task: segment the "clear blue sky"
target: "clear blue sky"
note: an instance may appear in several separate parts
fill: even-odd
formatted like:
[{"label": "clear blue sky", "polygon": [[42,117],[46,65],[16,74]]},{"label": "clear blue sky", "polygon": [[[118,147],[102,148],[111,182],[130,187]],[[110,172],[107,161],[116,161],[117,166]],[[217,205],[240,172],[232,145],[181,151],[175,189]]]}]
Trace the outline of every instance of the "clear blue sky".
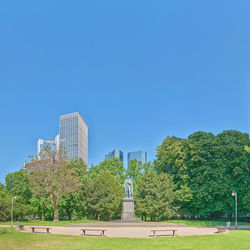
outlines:
[{"label": "clear blue sky", "polygon": [[61,1],[15,1],[0,2],[0,107],[1,111],[0,134],[0,181],[3,182],[6,174],[21,169],[28,155],[36,154],[36,143],[38,138],[53,138],[59,131],[59,115],[77,111],[81,112],[89,127],[89,165],[101,161],[106,153],[115,148],[121,149],[125,155],[132,150],[147,150],[149,160],[154,159],[157,147],[168,134],[184,138],[196,131],[212,132],[216,134],[228,129],[233,129],[250,133],[250,85],[250,1],[199,1],[107,1]]}]

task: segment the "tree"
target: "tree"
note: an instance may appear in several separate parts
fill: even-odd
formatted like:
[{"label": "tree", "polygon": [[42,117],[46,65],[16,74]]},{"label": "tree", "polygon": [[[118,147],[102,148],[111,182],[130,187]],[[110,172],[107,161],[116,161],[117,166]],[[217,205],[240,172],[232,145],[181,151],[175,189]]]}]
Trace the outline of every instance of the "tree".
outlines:
[{"label": "tree", "polygon": [[249,207],[246,201],[247,201],[249,196],[250,174],[249,176],[250,168],[250,154],[244,149],[250,146],[250,141],[248,133],[242,133],[238,131],[232,130],[227,130],[217,135],[218,141],[218,151],[222,153],[218,157],[223,160],[225,172],[225,180],[227,180],[227,195],[228,212],[234,211],[234,200],[231,195],[232,190],[235,190],[237,192],[238,204],[238,210],[240,214],[245,214],[249,213]]},{"label": "tree", "polygon": [[86,176],[87,170],[87,166],[83,160],[83,159],[79,158],[81,159],[73,159],[68,162],[68,164],[69,168],[73,169],[75,175],[79,177],[80,178],[82,178]]},{"label": "tree", "polygon": [[108,172],[112,175],[121,183],[123,183],[125,178],[124,175],[124,171],[123,162],[118,159],[119,158],[116,158],[112,159],[106,159],[101,162],[97,165],[92,165],[90,169],[89,168],[89,173],[91,177],[95,177],[99,175],[104,172]]},{"label": "tree", "polygon": [[226,183],[224,172],[224,166],[221,161],[217,161],[218,157],[218,142],[216,137],[211,133],[199,132],[195,132],[188,137],[189,146],[192,148],[192,154],[188,162],[188,173],[189,177],[188,181],[190,189],[192,190],[193,198],[189,204],[189,208],[192,214],[199,216],[202,218],[215,217],[222,215],[223,211],[226,212],[225,208],[226,204],[225,195]]},{"label": "tree", "polygon": [[225,131],[215,136],[211,133],[201,132],[196,132],[192,134],[186,139],[182,139],[174,137],[167,137],[157,149],[157,154],[156,169],[158,173],[165,172],[172,175],[174,182],[177,186],[176,190],[177,194],[176,206],[180,207],[179,213],[206,218],[218,217],[227,213],[229,217],[233,210],[234,205],[234,201],[231,195],[232,190],[237,191],[238,197],[238,211],[241,213],[247,213],[249,208],[248,203],[249,192],[248,190],[250,179],[249,175],[250,157],[246,149],[250,146],[249,135],[236,131],[231,130]]},{"label": "tree", "polygon": [[40,155],[40,160],[35,160],[27,167],[28,177],[32,192],[39,197],[43,197],[48,194],[53,208],[54,214],[54,222],[59,221],[58,209],[58,205],[60,198],[64,195],[70,194],[79,189],[79,179],[76,175],[73,169],[68,166],[68,162],[66,160],[65,153],[61,150],[56,151],[52,150],[50,146],[45,146],[43,150]]},{"label": "tree", "polygon": [[236,190],[238,194],[238,212],[247,212],[247,209],[244,209],[243,198],[248,193],[249,179],[249,166],[249,158],[247,157],[247,153],[244,149],[244,145],[249,145],[249,135],[236,131],[230,130],[228,131],[224,131],[216,136],[210,133],[201,132],[197,132],[189,136],[188,139],[189,144],[192,151],[188,164],[189,186],[192,191],[193,198],[189,205],[190,210],[197,216],[208,218],[218,217],[227,213],[229,217],[234,209],[234,201],[231,195],[232,190]]},{"label": "tree", "polygon": [[133,182],[135,186],[138,182],[138,181],[143,169],[143,165],[141,161],[137,161],[136,159],[131,159],[133,160],[130,160],[128,164],[128,168],[126,170],[127,175],[129,175],[133,181]]},{"label": "tree", "polygon": [[244,147],[246,151],[250,154],[250,147],[249,147],[245,145],[245,147]]},{"label": "tree", "polygon": [[105,218],[109,220],[114,216],[118,216],[121,211],[121,203],[123,196],[123,190],[121,186],[114,176],[109,173],[111,172],[102,172],[101,174],[93,179],[90,179],[87,187],[85,191],[86,203],[88,207],[89,214],[96,217],[96,219]]},{"label": "tree", "polygon": [[32,199],[31,197],[30,202],[32,209],[32,215],[38,216],[43,220],[52,220],[53,218],[53,208],[51,204],[50,197],[47,193],[43,197],[33,194]]},{"label": "tree", "polygon": [[32,195],[29,187],[28,178],[26,171],[23,169],[20,170],[12,173],[7,174],[5,178],[5,187],[8,193],[12,195],[13,196],[17,196],[19,201],[21,198],[25,204],[29,204],[29,201]]},{"label": "tree", "polygon": [[153,172],[145,172],[139,180],[138,187],[138,191],[136,197],[136,213],[141,215],[145,217],[150,216],[152,221],[152,217],[158,217],[160,216],[165,217],[169,217],[175,214],[176,210],[173,203],[176,198],[175,191],[174,193],[175,186],[171,176],[165,173],[157,174]]},{"label": "tree", "polygon": [[[10,219],[11,215],[11,195],[3,191],[0,191],[0,220],[6,220]],[[21,200],[18,199],[14,200],[15,204],[13,212],[14,218],[18,218],[21,219],[31,213],[31,206],[23,204],[22,201],[22,200]]]},{"label": "tree", "polygon": [[58,207],[60,217],[65,218],[67,218],[67,220],[72,220],[72,217],[75,217],[79,219],[83,217],[86,209],[85,199],[84,199],[82,190],[79,190],[71,194],[62,196],[62,197],[59,202]]},{"label": "tree", "polygon": [[79,178],[80,182],[80,188],[74,192],[70,194],[66,195],[63,195],[59,202],[59,213],[60,217],[67,217],[68,220],[71,220],[73,215],[74,217],[80,218],[84,215],[86,208],[85,199],[82,197],[84,196],[83,191],[86,184],[86,182],[89,177],[87,169],[87,166],[82,159],[74,159],[69,162],[68,165],[74,172],[75,175]]},{"label": "tree", "polygon": [[[250,206],[250,190],[248,190],[248,191],[244,196],[242,200],[244,209],[247,210],[249,210]],[[248,154],[248,158],[249,159],[250,154],[250,147],[245,145],[244,149],[245,147],[245,149]],[[250,161],[248,160],[248,162]],[[249,162],[248,164],[249,166]]]},{"label": "tree", "polygon": [[133,188],[134,196],[136,196],[137,192],[137,188],[139,180],[142,177],[143,173],[149,172],[150,171],[154,171],[154,164],[153,164],[150,162],[144,163],[144,164],[140,161],[135,160],[137,159],[133,159],[128,162],[128,167],[125,171],[125,173],[129,176],[130,176],[133,181]]},{"label": "tree", "polygon": [[192,193],[189,187],[188,183],[189,179],[188,170],[188,163],[192,153],[192,148],[187,140],[168,136],[161,145],[157,147],[157,156],[156,154],[157,159],[154,164],[157,173],[168,173],[173,176],[173,180],[176,185],[177,197],[178,197],[175,201],[175,205],[179,207],[179,213],[184,214],[188,213],[188,205],[192,199]]},{"label": "tree", "polygon": [[10,211],[11,209],[11,205],[10,207],[11,201],[11,197],[6,193],[2,191],[0,191],[0,220],[7,220],[10,216],[11,211]]},{"label": "tree", "polygon": [[187,172],[187,162],[190,157],[190,150],[189,145],[185,139],[181,139],[176,137],[172,137],[169,136],[163,141],[162,145],[158,146],[157,149],[157,153],[156,157],[157,157],[156,171],[159,173],[163,172],[164,173],[168,173],[173,175],[174,181],[177,185],[179,187],[182,185],[187,184],[188,175]]},{"label": "tree", "polygon": [[15,219],[22,220],[23,218],[27,218],[27,216],[31,215],[32,211],[32,207],[29,205],[23,204],[22,201],[20,201],[17,199],[15,203],[16,203],[13,210],[13,218]]}]

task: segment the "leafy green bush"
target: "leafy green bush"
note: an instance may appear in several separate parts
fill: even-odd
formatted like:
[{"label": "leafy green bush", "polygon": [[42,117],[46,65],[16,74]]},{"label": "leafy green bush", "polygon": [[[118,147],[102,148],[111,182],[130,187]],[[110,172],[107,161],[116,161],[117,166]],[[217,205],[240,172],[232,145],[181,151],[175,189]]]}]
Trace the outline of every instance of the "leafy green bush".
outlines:
[{"label": "leafy green bush", "polygon": [[0,235],[8,233],[7,232],[7,230],[3,228],[0,228]]}]

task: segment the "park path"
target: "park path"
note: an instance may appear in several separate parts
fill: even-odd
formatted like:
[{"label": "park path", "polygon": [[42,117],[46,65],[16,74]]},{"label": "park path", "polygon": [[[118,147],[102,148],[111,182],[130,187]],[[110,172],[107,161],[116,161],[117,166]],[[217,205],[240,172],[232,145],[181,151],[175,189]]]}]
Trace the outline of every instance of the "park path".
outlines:
[{"label": "park path", "polygon": [[[139,226],[133,225],[132,227],[126,226],[118,227],[120,226],[104,227],[93,227],[85,226],[85,228],[108,229],[105,233],[106,236],[111,238],[115,237],[124,238],[148,238],[152,236],[151,230],[156,229],[177,229],[176,235],[179,236],[205,235],[210,235],[217,234],[217,227],[188,227],[180,226],[182,227],[174,226],[163,226],[159,227],[153,226],[152,227],[148,226],[147,227],[143,226]],[[65,226],[48,226],[51,228],[50,233],[54,234],[71,235],[81,235],[82,232],[80,231],[81,227],[73,226],[75,227]],[[25,226],[23,232],[31,233],[32,231],[31,226]],[[98,232],[88,232],[92,235],[100,233]],[[173,232],[163,232],[170,235]],[[4,227],[1,224],[0,227]],[[45,232],[43,231],[39,230],[41,232]],[[10,226],[5,226],[8,227]],[[164,233],[159,233],[162,234]]]}]

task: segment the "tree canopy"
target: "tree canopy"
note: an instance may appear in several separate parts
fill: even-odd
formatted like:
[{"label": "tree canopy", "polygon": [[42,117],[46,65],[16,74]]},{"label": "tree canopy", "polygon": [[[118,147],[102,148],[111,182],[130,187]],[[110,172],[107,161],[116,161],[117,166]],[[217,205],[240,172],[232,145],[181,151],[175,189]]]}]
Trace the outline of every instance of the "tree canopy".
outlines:
[{"label": "tree canopy", "polygon": [[89,172],[90,176],[95,177],[99,175],[104,172],[108,172],[112,175],[121,183],[124,181],[124,171],[123,162],[119,160],[120,159],[115,157],[114,159],[106,159],[96,165],[92,165],[89,170]]},{"label": "tree canopy", "polygon": [[85,195],[87,207],[88,207],[89,213],[97,219],[101,218],[105,218],[109,221],[114,215],[119,216],[121,208],[121,203],[123,196],[123,190],[121,186],[114,176],[109,172],[103,172],[98,176],[93,179],[89,180],[89,182],[85,191]]},{"label": "tree canopy", "polygon": [[120,218],[122,201],[124,196],[123,184],[127,174],[132,178],[134,189],[135,211],[138,216],[147,217],[154,219],[167,218],[180,216],[204,219],[225,216],[231,217],[234,212],[234,199],[231,191],[237,191],[239,217],[249,214],[250,200],[249,184],[250,180],[249,170],[250,164],[250,140],[248,134],[232,130],[228,130],[216,135],[201,131],[193,133],[186,138],[180,138],[173,136],[168,136],[157,148],[156,160],[144,164],[134,159],[129,162],[126,169],[118,158],[101,161],[98,165],[93,165],[88,169],[83,160],[68,160],[62,150],[54,151],[45,146],[38,159],[33,159],[25,165],[25,169],[8,174],[5,179],[5,184],[0,184],[0,220],[6,220],[10,218],[11,197],[16,196],[14,218],[38,217],[44,220],[49,220],[91,218],[110,220]]},{"label": "tree canopy", "polygon": [[33,165],[31,164],[29,169],[27,169],[29,182],[32,192],[39,197],[46,197],[48,194],[53,207],[54,215],[54,222],[59,221],[58,206],[60,198],[64,195],[71,194],[79,188],[79,179],[74,169],[69,167],[64,152],[60,150],[58,151],[52,150],[49,146],[44,147],[40,156],[40,159],[33,162]]},{"label": "tree canopy", "polygon": [[23,170],[25,169],[19,169],[21,170],[11,173],[7,174],[5,178],[5,187],[7,192],[13,196],[18,196],[19,200],[21,199],[23,200],[25,204],[29,204],[29,201],[32,195],[30,189],[28,181],[28,177],[26,171]]},{"label": "tree canopy", "polygon": [[162,216],[160,217],[168,217],[172,216],[176,212],[176,208],[174,207],[173,203],[176,198],[174,190],[175,187],[171,176],[165,173],[162,173],[158,175],[156,173],[149,171],[151,172],[145,172],[139,180],[137,193],[135,198],[136,202],[136,207],[137,213],[145,217],[146,221],[146,216],[150,216],[151,218],[156,217]]},{"label": "tree canopy", "polygon": [[250,180],[249,171],[249,155],[245,149],[250,144],[249,135],[237,131],[229,130],[221,133],[215,136],[211,133],[201,132],[192,133],[187,139],[181,139],[174,137],[167,137],[164,141],[162,145],[157,148],[157,169],[158,173],[163,172],[169,173],[173,176],[174,182],[177,186],[177,192],[182,193],[182,188],[186,196],[180,208],[183,212],[202,217],[214,217],[222,215],[226,213],[230,216],[233,210],[234,205],[234,201],[231,195],[232,189],[238,192],[238,208],[240,213],[246,213],[249,209],[247,201]]}]

